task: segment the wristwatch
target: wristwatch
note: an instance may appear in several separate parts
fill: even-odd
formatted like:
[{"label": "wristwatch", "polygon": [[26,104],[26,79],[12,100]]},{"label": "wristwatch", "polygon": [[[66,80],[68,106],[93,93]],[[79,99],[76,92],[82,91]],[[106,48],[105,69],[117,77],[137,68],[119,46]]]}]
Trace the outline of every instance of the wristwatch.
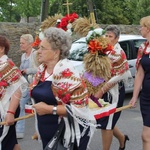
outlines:
[{"label": "wristwatch", "polygon": [[52,114],[55,115],[57,114],[57,106],[55,104],[52,110]]}]

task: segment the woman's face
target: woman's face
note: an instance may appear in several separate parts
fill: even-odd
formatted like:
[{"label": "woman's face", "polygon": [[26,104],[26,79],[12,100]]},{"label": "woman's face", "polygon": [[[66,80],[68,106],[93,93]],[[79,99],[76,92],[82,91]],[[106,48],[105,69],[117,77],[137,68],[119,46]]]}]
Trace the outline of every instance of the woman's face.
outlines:
[{"label": "woman's face", "polygon": [[38,61],[41,63],[47,63],[56,59],[57,57],[58,59],[58,51],[56,51],[52,50],[51,45],[47,40],[45,37],[42,41],[41,40],[40,46],[38,50]]},{"label": "woman's face", "polygon": [[30,47],[31,49],[31,44],[27,42],[24,38],[20,38],[20,50],[24,52],[26,52]]},{"label": "woman's face", "polygon": [[109,39],[110,43],[110,44],[114,46],[118,41],[119,38],[114,36],[116,35],[112,32],[111,31],[107,31],[105,34],[105,36]]},{"label": "woman's face", "polygon": [[150,33],[150,29],[148,27],[142,26],[141,26],[140,30],[142,37],[147,38],[148,33]]}]

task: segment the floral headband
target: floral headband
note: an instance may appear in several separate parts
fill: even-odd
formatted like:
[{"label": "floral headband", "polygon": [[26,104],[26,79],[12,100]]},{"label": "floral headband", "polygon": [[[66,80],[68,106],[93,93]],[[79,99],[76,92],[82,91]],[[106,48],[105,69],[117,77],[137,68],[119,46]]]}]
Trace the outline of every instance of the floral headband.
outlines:
[{"label": "floral headband", "polygon": [[93,30],[89,32],[86,38],[87,43],[88,47],[88,51],[93,54],[99,53],[97,54],[101,55],[105,55],[109,53],[113,50],[113,46],[110,45],[108,39],[104,36],[105,32],[106,31],[100,28]]}]

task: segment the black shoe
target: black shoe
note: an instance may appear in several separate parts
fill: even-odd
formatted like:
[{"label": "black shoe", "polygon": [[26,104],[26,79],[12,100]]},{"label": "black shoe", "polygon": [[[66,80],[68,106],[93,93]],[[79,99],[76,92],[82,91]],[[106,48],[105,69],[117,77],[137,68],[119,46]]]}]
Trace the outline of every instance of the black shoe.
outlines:
[{"label": "black shoe", "polygon": [[125,137],[124,143],[124,147],[123,148],[119,148],[119,150],[125,150],[126,143],[127,139],[129,142],[129,138],[128,135],[124,135]]}]

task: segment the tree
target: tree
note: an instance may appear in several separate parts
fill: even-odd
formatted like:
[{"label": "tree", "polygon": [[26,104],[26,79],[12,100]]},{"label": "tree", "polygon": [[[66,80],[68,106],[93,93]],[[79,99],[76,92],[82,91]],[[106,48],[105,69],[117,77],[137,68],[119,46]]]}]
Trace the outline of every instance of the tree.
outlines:
[{"label": "tree", "polygon": [[27,17],[27,22],[29,22],[29,17],[36,17],[40,15],[41,7],[41,0],[24,0],[26,1],[18,0],[14,0],[16,5],[16,9],[22,18],[23,17]]},{"label": "tree", "polygon": [[138,13],[137,16],[137,20],[134,22],[138,22],[136,21],[140,22],[139,21],[142,17],[150,15],[150,1],[148,0],[139,0],[139,2],[137,6]]},{"label": "tree", "polygon": [[41,9],[41,21],[45,20],[48,16],[49,4],[49,0],[42,0]]},{"label": "tree", "polygon": [[41,4],[41,0],[24,0],[26,1],[18,0],[0,0],[0,21],[6,21],[10,22],[14,21],[16,22],[21,17],[27,17],[29,19],[30,15],[31,16],[35,17],[40,15]]},{"label": "tree", "polygon": [[[150,14],[150,0],[79,0],[68,0],[68,1],[73,4],[69,6],[70,9],[70,13],[75,12],[80,16],[82,17],[84,16],[89,17],[90,15],[89,7],[87,3],[88,2],[89,4],[89,1],[93,3],[94,9],[98,23],[105,24],[139,24],[139,21],[141,17],[146,16]],[[19,21],[21,16],[22,17],[27,17],[29,21],[29,17],[36,17],[42,15],[41,12],[41,2],[45,1],[49,1],[49,5],[45,5],[43,10],[48,10],[48,14],[49,16],[53,16],[57,13],[62,13],[60,14],[65,15],[67,14],[67,10],[65,5],[62,5],[67,2],[65,1],[67,0],[0,0],[0,21]]]},{"label": "tree", "polygon": [[97,6],[97,14],[99,21],[99,23],[106,24],[129,24],[129,20],[128,20],[125,15],[124,17],[124,12],[123,8],[126,4],[124,0],[119,0],[115,1],[111,0],[103,0],[99,1],[95,1],[95,5]]},{"label": "tree", "polygon": [[15,7],[14,3],[13,5],[13,0],[3,0],[5,1],[1,0],[0,3],[0,21],[8,21],[9,22],[16,21],[15,16],[17,19],[19,17],[16,17],[17,15],[17,11],[14,9]]}]

